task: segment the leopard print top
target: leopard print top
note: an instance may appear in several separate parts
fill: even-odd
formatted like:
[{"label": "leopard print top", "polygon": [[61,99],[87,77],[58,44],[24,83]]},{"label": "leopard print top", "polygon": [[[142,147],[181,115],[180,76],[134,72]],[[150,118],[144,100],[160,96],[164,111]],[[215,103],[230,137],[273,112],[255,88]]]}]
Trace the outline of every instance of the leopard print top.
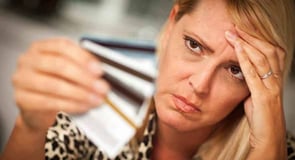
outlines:
[{"label": "leopard print top", "polygon": [[[51,127],[49,129],[46,136],[45,151],[45,159],[48,160],[107,160],[111,160],[107,155],[91,142],[71,121],[68,115],[62,112],[57,114],[56,120],[55,124]],[[134,147],[131,147],[132,143],[126,145],[118,156],[113,159],[116,160],[149,160],[151,155],[152,149],[152,138],[155,133],[156,129],[156,117],[154,113],[150,115],[148,124],[144,131],[143,140],[137,143],[137,150],[134,150]],[[295,139],[289,134],[287,134],[287,140],[288,160],[295,160],[295,151],[294,153],[295,145]],[[193,157],[193,160],[202,160],[197,155]]]}]

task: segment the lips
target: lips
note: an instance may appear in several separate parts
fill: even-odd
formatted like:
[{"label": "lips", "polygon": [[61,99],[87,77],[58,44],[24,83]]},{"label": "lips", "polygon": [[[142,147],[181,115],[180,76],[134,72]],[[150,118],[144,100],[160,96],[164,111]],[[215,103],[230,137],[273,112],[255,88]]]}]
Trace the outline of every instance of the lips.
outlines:
[{"label": "lips", "polygon": [[173,100],[176,107],[179,111],[186,113],[192,113],[201,112],[201,110],[195,105],[184,98],[184,97],[176,95],[173,95]]}]

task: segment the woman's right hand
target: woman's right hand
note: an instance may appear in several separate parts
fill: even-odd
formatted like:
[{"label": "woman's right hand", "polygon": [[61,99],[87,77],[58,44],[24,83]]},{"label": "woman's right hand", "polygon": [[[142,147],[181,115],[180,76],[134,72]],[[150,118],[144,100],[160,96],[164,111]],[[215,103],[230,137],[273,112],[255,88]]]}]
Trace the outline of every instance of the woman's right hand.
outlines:
[{"label": "woman's right hand", "polygon": [[86,112],[88,110],[101,104],[109,89],[110,88],[107,82],[101,78],[103,72],[99,60],[89,53],[81,48],[76,44],[66,39],[53,39],[40,41],[33,43],[26,53],[25,53],[19,57],[17,69],[12,78],[15,94],[15,99],[20,111],[21,119],[24,123],[24,124],[33,129],[47,129],[54,122],[55,116],[58,111],[63,111],[74,114]]}]

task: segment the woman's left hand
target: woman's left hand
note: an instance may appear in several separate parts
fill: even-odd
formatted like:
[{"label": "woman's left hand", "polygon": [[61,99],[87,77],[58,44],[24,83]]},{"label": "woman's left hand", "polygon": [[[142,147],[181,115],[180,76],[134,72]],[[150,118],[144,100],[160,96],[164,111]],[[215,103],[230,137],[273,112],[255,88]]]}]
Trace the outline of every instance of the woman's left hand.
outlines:
[{"label": "woman's left hand", "polygon": [[285,52],[279,47],[271,44],[265,41],[252,36],[237,28],[235,33],[228,31],[224,34],[228,41],[234,48],[238,58],[241,69],[251,94],[244,103],[244,107],[250,128],[250,141],[251,149],[248,158],[251,159],[286,159],[286,143],[285,139],[286,133],[285,121],[283,109],[283,99],[282,95],[283,89],[283,80]]}]

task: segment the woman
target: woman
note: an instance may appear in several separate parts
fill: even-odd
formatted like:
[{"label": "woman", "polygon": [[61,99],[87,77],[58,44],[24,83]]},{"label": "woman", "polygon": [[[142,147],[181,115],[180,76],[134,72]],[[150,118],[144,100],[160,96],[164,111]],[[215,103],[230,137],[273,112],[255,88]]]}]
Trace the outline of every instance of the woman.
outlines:
[{"label": "woman", "polygon": [[[286,0],[261,0],[257,1],[243,0],[238,1],[230,0],[177,0],[171,11],[160,39],[159,51],[159,76],[156,83],[157,89],[154,98],[154,110],[149,115],[150,119],[141,138],[136,138],[130,142],[116,159],[171,159],[175,160],[190,159],[233,159],[237,160],[278,159],[292,159],[292,152],[287,153],[286,133],[282,101],[283,84],[291,63],[294,46],[294,19],[288,17],[294,16],[294,4]],[[20,59],[19,67],[13,78],[15,87],[16,100],[21,112],[3,156],[6,159],[19,157],[33,159],[43,159],[45,154],[47,159],[107,159],[106,155],[91,143],[70,121],[64,113],[59,113],[55,118],[55,114],[60,110],[70,113],[82,113],[101,103],[109,88],[107,81],[95,78],[103,74],[98,62],[86,52],[70,42],[65,40],[55,39],[35,43]],[[48,128],[55,121],[54,126]],[[26,146],[32,144],[31,148]]]}]

